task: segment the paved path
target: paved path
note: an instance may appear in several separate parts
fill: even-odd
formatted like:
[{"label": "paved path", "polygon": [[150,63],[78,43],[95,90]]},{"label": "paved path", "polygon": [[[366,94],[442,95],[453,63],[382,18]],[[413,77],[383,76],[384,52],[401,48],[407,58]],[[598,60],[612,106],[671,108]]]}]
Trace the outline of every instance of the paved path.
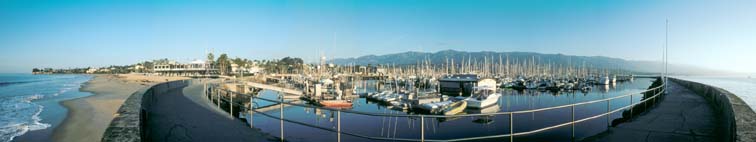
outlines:
[{"label": "paved path", "polygon": [[586,139],[585,141],[629,141],[636,142],[640,141],[655,142],[675,142],[682,141],[687,142],[710,141],[716,141],[720,139],[721,134],[719,134],[721,128],[717,125],[721,123],[715,116],[715,112],[712,107],[704,98],[685,88],[671,81],[668,86],[669,92],[659,104],[648,112],[634,118],[632,121],[623,123],[611,128],[606,132],[600,134]]},{"label": "paved path", "polygon": [[149,135],[146,141],[176,142],[193,141],[209,142],[218,141],[228,142],[235,141],[253,142],[260,141],[271,141],[271,137],[260,132],[259,130],[251,128],[243,122],[230,117],[226,114],[219,114],[210,110],[191,100],[183,94],[183,87],[169,90],[165,93],[155,95],[148,117],[147,125],[147,135]]}]

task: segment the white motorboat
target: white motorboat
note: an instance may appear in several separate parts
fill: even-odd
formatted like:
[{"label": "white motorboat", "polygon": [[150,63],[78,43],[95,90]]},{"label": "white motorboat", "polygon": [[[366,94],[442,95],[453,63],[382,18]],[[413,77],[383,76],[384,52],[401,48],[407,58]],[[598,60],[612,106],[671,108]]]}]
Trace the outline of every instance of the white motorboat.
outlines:
[{"label": "white motorboat", "polygon": [[474,92],[471,97],[470,97],[463,100],[467,102],[467,107],[472,108],[478,109],[497,104],[499,99],[501,96],[501,94],[496,92],[496,83],[494,80],[490,79],[484,79],[478,82],[478,86],[476,87]]},{"label": "white motorboat", "polygon": [[418,107],[424,110],[426,110],[433,113],[438,111],[442,108],[453,103],[453,101],[449,100],[445,101],[432,103],[428,103],[422,104]]}]

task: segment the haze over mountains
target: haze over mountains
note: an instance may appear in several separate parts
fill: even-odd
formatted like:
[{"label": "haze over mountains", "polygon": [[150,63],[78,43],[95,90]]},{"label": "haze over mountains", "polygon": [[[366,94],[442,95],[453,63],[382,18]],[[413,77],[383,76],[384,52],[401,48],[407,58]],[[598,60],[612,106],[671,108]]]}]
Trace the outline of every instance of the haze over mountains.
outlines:
[{"label": "haze over mountains", "polygon": [[[581,56],[558,54],[546,54],[530,52],[497,52],[487,51],[471,52],[451,50],[444,50],[435,53],[421,52],[415,52],[413,51],[400,53],[381,55],[371,55],[349,58],[338,58],[329,61],[333,64],[346,65],[350,64],[361,65],[393,64],[398,65],[413,65],[426,60],[430,60],[432,64],[444,64],[448,61],[454,60],[457,65],[464,59],[465,61],[472,60],[481,63],[485,60],[495,63],[499,63],[500,58],[505,63],[508,59],[510,63],[514,63],[535,62],[538,64],[546,64],[581,67],[583,66],[588,67],[606,69],[619,69],[639,73],[657,73],[663,71],[663,63],[658,61],[638,61],[616,58],[600,56]],[[669,73],[689,75],[711,75],[734,74],[731,72],[723,71],[693,66],[685,65],[669,64]]]}]

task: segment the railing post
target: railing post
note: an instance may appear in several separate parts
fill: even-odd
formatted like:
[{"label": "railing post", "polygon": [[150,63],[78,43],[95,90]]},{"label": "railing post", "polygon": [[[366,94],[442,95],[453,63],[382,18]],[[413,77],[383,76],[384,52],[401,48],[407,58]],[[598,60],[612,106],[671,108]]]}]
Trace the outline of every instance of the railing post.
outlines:
[{"label": "railing post", "polygon": [[513,113],[509,113],[510,117],[510,142],[513,142],[514,133],[513,132],[513,126],[514,128],[513,121]]},{"label": "railing post", "polygon": [[255,104],[254,106],[255,100],[254,95],[253,93],[252,97],[249,97],[249,126],[250,128],[255,127],[255,113],[254,108],[255,110]]},{"label": "railing post", "polygon": [[420,119],[421,121],[421,142],[424,142],[425,135],[424,130],[425,126],[424,128],[424,115],[421,115]]},{"label": "railing post", "polygon": [[340,111],[337,111],[337,142],[340,142],[341,138],[341,127],[340,123],[341,125],[340,120]]},{"label": "railing post", "polygon": [[648,97],[645,101],[642,99],[640,100],[642,101],[644,105],[644,109],[643,110],[644,112],[648,112],[647,105],[648,101]]},{"label": "railing post", "polygon": [[216,96],[217,94],[216,98],[217,100],[216,103],[217,101],[217,106],[220,110],[220,93],[221,93],[219,88],[217,92],[216,90]]},{"label": "railing post", "polygon": [[279,101],[280,107],[280,134],[281,142],[284,142],[284,129],[283,124],[284,116],[283,105],[284,107],[283,101],[284,103],[283,94],[282,96],[279,92],[280,99],[280,103]]},{"label": "railing post", "polygon": [[607,128],[611,127],[610,117],[611,117],[610,109],[610,105],[611,99],[610,99],[608,100],[607,101]]},{"label": "railing post", "polygon": [[230,93],[229,94],[230,99],[229,104],[230,111],[229,112],[232,117],[233,118],[234,118],[233,107],[233,102],[234,104],[233,99],[233,98],[235,94],[232,92]]},{"label": "railing post", "polygon": [[572,118],[571,122],[572,124],[572,140],[575,140],[575,124],[576,126],[575,121],[575,105],[573,104],[571,108]]},{"label": "railing post", "polygon": [[632,121],[633,111],[634,106],[633,103],[633,96],[635,95],[631,94],[630,97],[630,117],[629,115],[630,119],[627,121]]}]

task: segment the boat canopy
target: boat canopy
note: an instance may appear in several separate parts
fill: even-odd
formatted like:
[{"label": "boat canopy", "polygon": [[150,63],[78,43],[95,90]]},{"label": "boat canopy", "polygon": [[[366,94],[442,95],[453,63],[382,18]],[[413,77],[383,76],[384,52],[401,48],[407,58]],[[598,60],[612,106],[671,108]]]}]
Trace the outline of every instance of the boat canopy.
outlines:
[{"label": "boat canopy", "polygon": [[477,88],[480,89],[491,90],[495,91],[496,89],[496,81],[492,79],[481,79],[477,84]]}]

